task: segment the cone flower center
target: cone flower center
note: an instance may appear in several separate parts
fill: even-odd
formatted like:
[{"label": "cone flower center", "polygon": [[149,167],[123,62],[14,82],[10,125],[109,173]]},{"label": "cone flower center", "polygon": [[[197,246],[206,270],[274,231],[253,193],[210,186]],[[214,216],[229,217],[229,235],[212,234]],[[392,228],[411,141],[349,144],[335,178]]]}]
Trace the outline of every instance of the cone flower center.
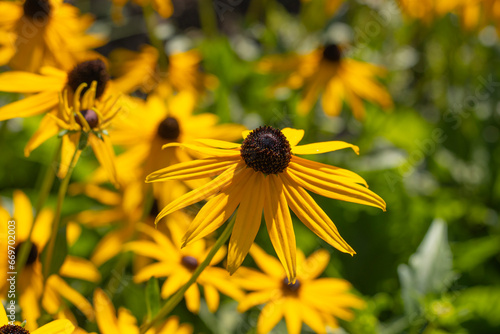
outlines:
[{"label": "cone flower center", "polygon": [[0,328],[0,334],[29,334],[29,331],[17,325],[12,325],[8,324],[1,327]]},{"label": "cone flower center", "polygon": [[297,293],[301,285],[298,279],[296,279],[295,283],[291,284],[290,283],[288,279],[289,278],[284,278],[282,286],[283,291],[286,293]]},{"label": "cone flower center", "polygon": [[[32,242],[28,257],[26,261],[26,265],[30,265],[34,263],[37,259],[38,255],[38,250],[37,246],[33,243]],[[18,254],[21,248],[21,246],[23,243],[24,242],[20,242],[15,248],[15,254],[17,259],[18,255]]]},{"label": "cone flower center", "polygon": [[191,271],[194,271],[198,266],[198,260],[195,258],[191,256],[183,256],[181,260],[182,265],[186,268]]},{"label": "cone flower center", "polygon": [[326,45],[323,51],[323,59],[333,63],[338,63],[341,61],[342,57],[342,52],[337,44],[330,44]]},{"label": "cone flower center", "polygon": [[166,118],[159,124],[157,132],[160,137],[166,140],[170,141],[174,141],[179,137],[180,133],[180,127],[178,122],[177,119],[170,116]]},{"label": "cone flower center", "polygon": [[283,133],[279,129],[275,129],[269,126],[261,126],[250,133],[244,141],[241,147],[241,155],[247,166],[252,168],[257,172],[261,172],[267,175],[272,174],[277,174],[283,172],[287,167],[291,158],[291,146]]},{"label": "cone flower center", "polygon": [[48,0],[26,0],[23,5],[24,16],[32,19],[36,19],[42,21],[50,15],[51,10],[51,6]]},{"label": "cone flower center", "polygon": [[68,78],[67,83],[70,88],[75,92],[82,83],[86,83],[87,87],[82,90],[81,94],[83,95],[90,86],[93,80],[97,82],[96,93],[96,97],[97,99],[102,96],[103,93],[110,78],[105,63],[100,59],[96,59],[94,60],[87,61],[77,64],[68,74]]}]

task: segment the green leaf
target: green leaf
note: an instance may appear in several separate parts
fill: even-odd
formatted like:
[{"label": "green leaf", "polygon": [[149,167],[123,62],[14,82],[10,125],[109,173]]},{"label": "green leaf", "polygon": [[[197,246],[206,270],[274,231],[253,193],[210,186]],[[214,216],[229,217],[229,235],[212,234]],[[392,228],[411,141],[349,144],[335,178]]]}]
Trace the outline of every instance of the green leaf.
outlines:
[{"label": "green leaf", "polygon": [[455,305],[462,312],[477,316],[485,320],[493,327],[500,326],[500,286],[477,286],[475,287],[469,288],[462,291],[455,301]]},{"label": "green leaf", "polygon": [[455,261],[455,268],[461,271],[469,271],[473,269],[477,266],[483,263],[500,252],[500,236],[486,236],[488,237],[477,238],[458,244],[454,247]]},{"label": "green leaf", "polygon": [[148,282],[146,288],[146,303],[148,319],[153,319],[160,309],[160,291],[158,281],[156,277],[151,277]]}]

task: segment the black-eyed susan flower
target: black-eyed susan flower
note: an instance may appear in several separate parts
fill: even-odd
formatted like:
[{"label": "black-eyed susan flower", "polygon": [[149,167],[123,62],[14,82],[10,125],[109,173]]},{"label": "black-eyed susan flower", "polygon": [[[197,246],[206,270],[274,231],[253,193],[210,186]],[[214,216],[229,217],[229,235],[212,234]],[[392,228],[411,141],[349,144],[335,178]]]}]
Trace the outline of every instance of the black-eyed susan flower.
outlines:
[{"label": "black-eyed susan flower", "polygon": [[[122,307],[117,312],[109,298],[102,289],[96,289],[94,293],[94,299],[93,299],[97,322],[99,329],[102,334],[132,333],[139,333],[139,329],[135,318],[130,311]],[[150,329],[144,334],[191,334],[193,331],[192,327],[188,324],[180,324],[178,317],[172,316],[157,328]]]},{"label": "black-eyed susan flower", "polygon": [[301,99],[297,108],[298,114],[306,114],[310,112],[321,94],[321,105],[326,115],[336,116],[341,112],[343,102],[350,106],[355,117],[359,119],[364,119],[365,111],[363,100],[375,103],[385,109],[392,108],[392,99],[386,90],[375,78],[385,76],[385,70],[379,66],[343,57],[341,48],[335,44],[331,44],[304,55],[271,56],[262,60],[258,66],[261,71],[275,73],[285,73],[288,78],[279,84],[295,89],[302,89]]},{"label": "black-eyed susan flower", "polygon": [[39,328],[37,328],[36,323],[32,324],[33,329],[29,330],[16,322],[11,322],[8,318],[5,310],[3,306],[0,306],[0,333],[5,334],[52,334],[56,333],[63,334],[72,334],[75,328],[75,327],[70,321],[65,319],[57,320],[52,321],[46,324]]},{"label": "black-eyed susan flower", "polygon": [[367,188],[364,179],[351,171],[303,159],[296,155],[318,154],[351,147],[358,154],[358,147],[348,143],[339,141],[323,142],[304,145],[298,145],[304,134],[303,130],[287,128],[281,131],[265,125],[253,131],[245,132],[243,145],[215,140],[198,140],[192,144],[167,143],[167,147],[178,146],[197,154],[204,154],[204,158],[171,166],[150,174],[147,178],[147,182],[156,182],[174,179],[186,180],[218,175],[215,179],[175,200],[165,207],[157,217],[156,222],[165,216],[177,210],[205,199],[210,198],[190,225],[183,239],[183,247],[210,234],[222,225],[232,214],[239,207],[228,248],[228,269],[231,274],[240,266],[248,252],[259,229],[263,210],[270,238],[290,281],[294,283],[296,275],[296,253],[295,236],[288,206],[306,226],[329,244],[343,252],[355,254],[353,250],[340,235],[335,225],[325,213],[315,202],[306,190],[331,198],[385,209],[386,205],[383,199]]},{"label": "black-eyed susan flower", "polygon": [[270,332],[283,317],[286,322],[288,333],[293,334],[301,333],[302,323],[306,324],[316,333],[327,333],[327,328],[338,328],[338,323],[336,319],[351,320],[355,317],[352,308],[359,309],[364,307],[365,301],[349,292],[351,285],[345,280],[337,278],[317,278],[325,269],[331,257],[326,250],[318,250],[306,259],[303,253],[299,250],[297,254],[297,279],[292,285],[276,259],[254,245],[250,251],[257,265],[263,272],[248,268],[242,267],[234,277],[235,281],[245,289],[251,292],[239,301],[238,310],[244,312],[257,305],[265,304],[261,311],[257,323],[257,334],[264,334]]},{"label": "black-eyed susan flower", "polygon": [[[136,101],[137,105],[127,115],[116,122],[113,129],[110,133],[113,143],[128,148],[125,153],[117,157],[117,165],[123,166],[129,170],[140,170],[141,178],[158,169],[178,163],[188,161],[192,159],[186,152],[177,147],[170,147],[162,150],[163,146],[171,142],[188,143],[196,139],[207,138],[225,140],[236,140],[245,128],[241,125],[231,124],[218,124],[219,120],[217,116],[209,113],[193,114],[197,99],[195,93],[184,91],[174,95],[169,85],[160,84],[154,94],[149,95],[146,102]],[[154,190],[160,206],[164,206],[173,199],[171,195],[173,189],[180,189],[181,185],[175,184],[177,180],[168,183],[155,185]],[[196,187],[201,185],[200,180],[186,181],[189,186]]]},{"label": "black-eyed susan flower", "polygon": [[[151,238],[151,240],[143,240],[131,242],[124,248],[140,255],[149,257],[159,261],[143,267],[134,277],[134,282],[143,282],[152,277],[168,277],[161,289],[161,298],[167,298],[181,288],[191,277],[193,272],[206,257],[211,247],[205,239],[201,239],[180,250],[180,241],[185,228],[174,224],[169,225],[172,237],[171,239],[159,231],[145,224],[138,224],[137,229]],[[226,250],[222,247],[216,254],[209,266],[205,268],[195,284],[191,285],[184,295],[187,307],[191,312],[198,313],[200,305],[200,295],[199,286],[203,287],[204,293],[208,308],[211,312],[215,312],[219,305],[219,291],[237,300],[243,296],[242,292],[234,283],[230,281],[228,273],[224,269],[214,266],[225,257]]]},{"label": "black-eyed susan flower", "polygon": [[0,65],[8,64],[12,69],[32,72],[36,72],[43,66],[52,66],[63,69],[68,70],[81,61],[93,54],[89,49],[102,45],[104,41],[102,37],[95,35],[89,35],[85,33],[92,23],[92,18],[88,15],[80,15],[79,10],[75,7],[60,0],[26,0],[24,1],[0,1],[0,9],[2,16],[0,23],[0,30],[11,34],[16,37],[12,45],[5,45],[6,51],[10,53],[10,57],[0,57]]},{"label": "black-eyed susan flower", "polygon": [[[44,284],[40,256],[50,237],[53,217],[53,212],[48,209],[41,210],[34,222],[33,208],[27,196],[22,191],[15,191],[13,198],[13,211],[12,215],[4,208],[0,206],[0,220],[5,221],[14,220],[16,228],[16,242],[14,246],[17,254],[21,245],[28,240],[32,243],[27,260],[22,272],[17,278],[18,301],[21,308],[23,317],[27,320],[27,327],[30,331],[36,327],[36,321],[41,314],[38,301],[42,298],[42,305],[47,312],[64,313],[67,318],[71,318],[69,308],[61,297],[70,302],[91,319],[93,315],[91,306],[85,302],[85,298],[77,291],[69,286],[60,276],[64,277],[81,279],[86,281],[95,282],[100,281],[100,274],[93,264],[89,261],[82,258],[67,255],[57,275],[52,275]],[[7,250],[7,224],[0,224],[0,233],[2,237],[0,241],[0,247]],[[6,261],[0,261],[1,267],[0,278],[2,282],[6,282],[7,265]],[[4,293],[6,287],[3,283],[0,290]]]},{"label": "black-eyed susan flower", "polygon": [[92,81],[90,87],[84,82],[76,89],[70,105],[67,90],[59,96],[59,107],[57,111],[48,113],[41,122],[42,126],[37,130],[28,143],[25,150],[30,151],[49,138],[59,134],[62,138],[61,161],[57,175],[62,178],[66,175],[71,163],[75,164],[82,150],[89,144],[92,148],[97,159],[106,171],[110,181],[116,185],[118,184],[114,162],[114,151],[108,135],[107,129],[114,118],[120,111],[121,106],[118,98],[108,97],[104,102],[97,99],[101,93],[98,89],[97,81]]}]

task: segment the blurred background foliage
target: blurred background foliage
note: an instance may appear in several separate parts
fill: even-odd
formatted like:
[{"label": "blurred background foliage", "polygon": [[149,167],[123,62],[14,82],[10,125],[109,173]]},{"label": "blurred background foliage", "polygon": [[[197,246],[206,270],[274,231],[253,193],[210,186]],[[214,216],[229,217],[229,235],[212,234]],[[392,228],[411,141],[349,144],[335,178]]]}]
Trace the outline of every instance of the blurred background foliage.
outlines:
[{"label": "blurred background foliage", "polygon": [[[456,15],[448,14],[427,23],[405,17],[396,2],[379,0],[345,1],[333,16],[325,15],[323,0],[306,2],[253,0],[213,1],[215,11],[199,9],[212,6],[212,1],[174,0],[174,16],[166,20],[157,19],[153,30],[168,52],[198,48],[203,56],[202,69],[218,77],[219,84],[204,100],[198,111],[215,113],[225,122],[241,123],[251,129],[264,124],[280,127],[291,126],[307,130],[303,143],[330,140],[343,140],[360,146],[360,156],[348,151],[315,156],[319,161],[355,171],[365,178],[372,189],[387,201],[387,212],[381,213],[376,209],[313,196],[337,225],[343,236],[357,252],[354,257],[335,251],[299,222],[294,220],[298,247],[308,254],[321,247],[331,251],[332,259],[324,275],[346,278],[369,304],[352,322],[340,322],[346,333],[500,333],[500,226],[498,217],[500,204],[500,45],[493,25],[472,31],[465,31]],[[339,117],[325,117],[319,102],[308,116],[299,116],[295,113],[299,92],[287,89],[271,92],[276,76],[256,72],[256,63],[263,55],[304,51],[328,42],[346,45],[346,54],[351,58],[382,65],[389,71],[385,82],[396,106],[389,112],[366,102],[367,113],[365,121],[356,120],[345,105]],[[36,149],[28,160],[23,155],[23,149],[41,118],[13,119],[0,124],[0,193],[6,201],[17,188],[34,198],[50,161],[56,144],[56,138]],[[129,3],[124,9],[124,20],[119,26],[111,21],[109,2],[97,1],[71,1],[82,10],[95,13],[97,21],[92,30],[108,33],[110,43],[98,50],[105,55],[118,46],[137,49],[150,40],[140,7]],[[110,260],[100,269],[103,274],[102,286],[118,284],[112,297],[115,304],[128,307],[139,320],[146,315],[144,285],[133,284],[129,254]],[[231,333],[253,333],[257,315],[254,310],[242,315],[235,312],[235,301],[227,300],[215,315],[203,307],[199,319],[180,306],[175,310],[182,320],[192,322],[196,332]],[[108,229],[83,229],[82,237],[68,252],[87,258]],[[79,211],[103,206],[79,194],[66,198],[63,215],[69,220]],[[85,181],[98,164],[92,154],[86,150],[73,175],[72,182]],[[265,227],[255,241],[272,253],[272,249]],[[0,92],[0,104],[6,104],[18,97]],[[94,287],[91,283],[75,282],[89,296]],[[59,183],[56,179],[48,205],[53,205]],[[281,323],[273,332],[280,333],[286,330]],[[248,257],[243,264],[251,266],[253,261]]]}]

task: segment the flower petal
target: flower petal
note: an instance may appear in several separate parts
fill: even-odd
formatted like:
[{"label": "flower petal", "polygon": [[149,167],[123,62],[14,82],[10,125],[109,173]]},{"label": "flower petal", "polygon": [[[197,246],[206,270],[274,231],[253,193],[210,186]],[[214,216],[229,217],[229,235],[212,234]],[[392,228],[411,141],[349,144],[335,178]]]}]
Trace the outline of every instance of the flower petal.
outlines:
[{"label": "flower petal", "polygon": [[298,299],[294,298],[287,298],[284,303],[284,315],[287,327],[288,334],[300,334],[302,326],[302,318],[301,305]]},{"label": "flower petal", "polygon": [[248,294],[239,302],[237,310],[242,313],[245,312],[252,307],[268,302],[274,299],[280,294],[280,290],[276,289],[268,289],[263,291],[253,292]]},{"label": "flower petal", "polygon": [[63,297],[69,301],[86,316],[86,318],[93,322],[94,319],[94,311],[91,305],[87,299],[76,290],[74,289],[60,277],[56,275],[52,275],[47,279],[47,283]]},{"label": "flower petal", "polygon": [[260,314],[257,323],[257,334],[267,334],[276,326],[283,316],[283,312],[284,302],[282,300],[275,302],[271,302],[265,305]]},{"label": "flower petal", "polygon": [[231,149],[235,149],[240,148],[241,144],[234,143],[226,141],[219,140],[213,139],[196,139],[195,142],[203,144],[203,145],[215,148]]},{"label": "flower petal", "polygon": [[221,149],[204,146],[194,144],[180,143],[170,143],[162,146],[162,150],[168,147],[180,147],[187,150],[191,153],[197,154],[201,154],[206,156],[221,157],[226,157],[238,155],[239,157],[240,153],[239,150],[233,149]]},{"label": "flower petal", "polygon": [[93,150],[96,157],[100,163],[102,167],[106,170],[110,181],[116,186],[114,187],[119,187],[115,165],[115,156],[113,148],[108,136],[104,135],[102,140],[93,135],[89,135],[89,142]]},{"label": "flower petal", "polygon": [[118,322],[116,316],[116,312],[114,307],[108,296],[99,288],[97,288],[94,293],[94,297],[93,300],[96,318],[99,329],[102,334],[112,334],[119,333]]},{"label": "flower petal", "polygon": [[287,176],[300,186],[318,194],[326,197],[365,205],[377,207],[385,211],[386,209],[386,204],[382,198],[370,190],[363,186],[354,183],[337,180],[325,173],[316,170],[308,169],[297,164],[290,163],[286,173]]},{"label": "flower petal", "polygon": [[268,233],[274,248],[283,266],[289,281],[295,284],[296,274],[296,244],[292,221],[283,189],[283,184],[279,175],[267,175],[265,194],[268,194],[265,203],[264,212]]},{"label": "flower petal", "polygon": [[28,197],[20,190],[15,190],[13,196],[14,210],[13,217],[16,222],[16,234],[17,244],[21,241],[25,241],[28,237],[33,225],[33,209],[30,201]]},{"label": "flower petal", "polygon": [[204,294],[205,298],[209,311],[213,313],[217,311],[219,305],[220,297],[219,293],[215,287],[209,284],[204,284],[203,286],[204,290]]},{"label": "flower petal", "polygon": [[71,334],[75,330],[75,326],[69,320],[65,319],[58,319],[60,320],[55,320],[48,323],[39,328],[32,332],[32,334],[46,334],[50,333],[67,334]]},{"label": "flower petal", "polygon": [[134,276],[134,282],[137,283],[144,282],[148,280],[152,277],[156,277],[158,278],[163,277],[167,277],[173,273],[177,266],[169,266],[164,262],[158,262],[146,266],[139,270]]},{"label": "flower petal", "polygon": [[266,181],[262,173],[250,172],[248,180],[248,185],[243,194],[238,210],[235,224],[233,228],[228,248],[228,259],[227,269],[231,275],[237,270],[245,258],[256,236],[260,226],[262,217],[262,212],[266,195],[263,185]]},{"label": "flower petal", "polygon": [[368,184],[362,177],[355,173],[349,170],[309,160],[296,156],[292,156],[291,162],[295,163],[307,168],[320,171],[329,174],[333,177],[338,178],[338,177],[348,179],[345,181],[349,181],[361,184],[368,188]]},{"label": "flower petal", "polygon": [[330,259],[330,255],[328,251],[324,249],[320,249],[315,252],[311,255],[304,261],[301,264],[298,268],[298,274],[301,278],[309,280],[318,277],[326,268],[328,264]]},{"label": "flower petal", "polygon": [[66,80],[61,78],[44,76],[28,72],[16,71],[9,71],[0,74],[0,91],[4,92],[27,93],[35,93],[45,91],[53,91],[57,92],[61,91],[64,87]]},{"label": "flower petal", "polygon": [[155,220],[156,225],[162,218],[171,213],[178,210],[207,198],[219,192],[225,188],[244,170],[241,165],[234,165],[236,166],[231,166],[224,172],[213,180],[203,186],[193,190],[178,198],[167,205],[158,215]]},{"label": "flower petal", "polygon": [[312,154],[319,154],[338,150],[348,148],[352,148],[356,154],[359,154],[359,148],[356,146],[346,142],[340,141],[330,141],[326,142],[322,142],[296,146],[292,148],[292,153],[295,154],[307,155]]},{"label": "flower petal", "polygon": [[274,257],[269,255],[258,246],[255,243],[250,250],[250,254],[256,263],[259,268],[267,274],[275,278],[281,278],[285,275],[284,271],[283,266],[280,266],[280,262]]},{"label": "flower petal", "polygon": [[354,251],[340,235],[335,225],[319,206],[315,202],[313,198],[302,188],[293,183],[294,182],[284,177],[282,179],[285,185],[285,195],[288,201],[288,204],[292,210],[297,216],[310,230],[334,247],[343,252],[351,254],[351,255],[356,253]]},{"label": "flower petal", "polygon": [[170,275],[163,285],[161,291],[161,297],[163,298],[167,298],[178,290],[188,281],[190,277],[191,276],[184,272],[177,271]]},{"label": "flower petal", "polygon": [[319,333],[326,333],[326,326],[319,312],[315,309],[311,307],[307,304],[306,303],[302,303],[301,305],[301,309],[302,319],[314,332]]},{"label": "flower petal", "polygon": [[50,91],[46,91],[41,93],[27,97],[21,100],[11,103],[0,108],[0,121],[20,117],[24,118],[25,117],[33,116],[41,114],[56,107],[58,103],[58,92]]},{"label": "flower petal", "polygon": [[59,271],[59,274],[65,277],[77,278],[90,282],[96,283],[101,279],[101,275],[93,263],[85,259],[72,256],[68,255],[65,260]]},{"label": "flower petal", "polygon": [[292,147],[296,146],[302,139],[304,135],[304,130],[300,129],[289,128],[285,128],[281,130],[281,131],[285,136],[289,142]]},{"label": "flower petal", "polygon": [[242,157],[236,156],[232,159],[226,157],[222,158],[214,158],[200,159],[176,164],[159,170],[152,173],[146,177],[146,182],[156,182],[168,180],[186,180],[197,179],[207,177],[212,177],[221,173],[226,170],[230,166],[237,163],[237,161]]},{"label": "flower petal", "polygon": [[25,157],[29,157],[30,153],[36,148],[49,139],[54,136],[58,133],[60,129],[52,117],[46,115],[42,120],[37,131],[35,132],[26,145],[24,152]]},{"label": "flower petal", "polygon": [[199,289],[198,284],[192,284],[187,290],[184,295],[186,304],[186,306],[188,310],[194,313],[198,313],[200,308],[200,293]]}]

